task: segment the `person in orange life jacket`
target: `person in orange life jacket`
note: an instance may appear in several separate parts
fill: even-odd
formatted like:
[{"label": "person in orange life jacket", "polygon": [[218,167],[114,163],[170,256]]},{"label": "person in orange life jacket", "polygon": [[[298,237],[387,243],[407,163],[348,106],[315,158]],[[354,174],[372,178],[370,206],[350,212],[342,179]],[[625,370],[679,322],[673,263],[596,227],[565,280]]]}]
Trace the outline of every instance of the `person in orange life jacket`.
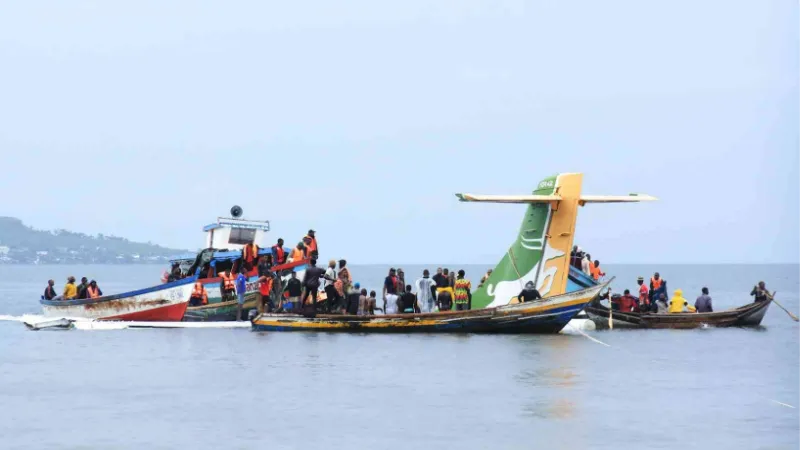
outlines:
[{"label": "person in orange life jacket", "polygon": [[650,309],[649,292],[648,286],[644,284],[644,277],[638,277],[637,282],[639,287],[638,306],[641,311],[647,311]]},{"label": "person in orange life jacket", "polygon": [[656,271],[650,281],[650,291],[649,295],[652,304],[654,298],[656,299],[660,298],[661,293],[667,294],[667,281],[661,278],[659,273]]},{"label": "person in orange life jacket", "polygon": [[196,282],[190,297],[189,306],[196,306],[207,305],[208,301],[207,291],[201,282]]},{"label": "person in orange life jacket", "polygon": [[315,230],[310,229],[306,235],[303,240],[308,250],[307,256],[310,257],[318,258],[318,246],[317,241],[315,235]]},{"label": "person in orange life jacket", "polygon": [[305,291],[302,297],[301,305],[305,305],[306,301],[310,294],[312,298],[313,304],[313,310],[317,312],[317,298],[320,285],[320,279],[325,276],[325,270],[322,269],[316,266],[316,259],[312,258],[311,257],[309,265],[306,269],[304,277],[303,284]]},{"label": "person in orange life jacket", "polygon": [[244,266],[247,272],[251,271],[256,265],[258,260],[258,256],[259,248],[255,243],[249,243],[251,244],[246,244],[242,250],[242,258]]},{"label": "person in orange life jacket", "polygon": [[275,265],[281,265],[287,263],[287,254],[284,248],[284,240],[281,238],[279,238],[276,245],[272,246],[273,261]]},{"label": "person in orange life jacket", "polygon": [[620,312],[630,312],[634,310],[636,306],[637,299],[630,294],[630,290],[625,289],[623,295],[617,299],[613,299],[613,302],[618,304]]},{"label": "person in orange life jacket", "polygon": [[57,297],[57,294],[54,288],[54,280],[50,279],[52,280],[48,280],[48,285],[45,290],[44,293],[43,298],[46,300],[51,300]]},{"label": "person in orange life jacket", "polygon": [[103,294],[102,292],[97,285],[96,281],[92,279],[86,289],[87,294],[87,298],[88,298],[92,299],[101,297]]},{"label": "person in orange life jacket", "polygon": [[270,312],[277,308],[273,307],[271,294],[274,281],[273,274],[268,268],[267,271],[263,273],[259,272],[259,285],[257,309],[259,313],[263,313],[265,311],[265,307]]},{"label": "person in orange life jacket", "polygon": [[293,262],[300,261],[306,259],[306,252],[304,244],[300,241],[295,248],[291,251],[289,259]]},{"label": "person in orange life jacket", "polygon": [[235,296],[235,291],[234,278],[232,274],[223,271],[219,275],[221,279],[220,286],[221,291],[222,295],[222,301],[231,301]]},{"label": "person in orange life jacket", "polygon": [[241,315],[245,299],[246,290],[247,278],[245,274],[245,268],[241,267],[234,283],[237,296],[237,311],[236,320],[241,322]]},{"label": "person in orange life jacket", "polygon": [[600,262],[599,260],[595,260],[595,261],[590,268],[592,278],[596,281],[598,281],[601,277],[605,276],[605,273],[600,270]]}]

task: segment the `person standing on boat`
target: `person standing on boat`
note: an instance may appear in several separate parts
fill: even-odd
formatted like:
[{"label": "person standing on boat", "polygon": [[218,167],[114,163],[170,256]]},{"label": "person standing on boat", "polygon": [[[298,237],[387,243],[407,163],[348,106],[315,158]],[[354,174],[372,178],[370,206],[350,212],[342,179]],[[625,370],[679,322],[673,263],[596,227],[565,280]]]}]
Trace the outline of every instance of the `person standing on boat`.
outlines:
[{"label": "person standing on boat", "polygon": [[231,301],[235,296],[235,286],[234,279],[233,275],[224,271],[220,273],[221,282],[220,280],[220,285],[222,301]]},{"label": "person standing on boat", "polygon": [[259,277],[267,275],[272,273],[273,259],[271,254],[260,256],[259,261],[257,268]]},{"label": "person standing on boat", "polygon": [[753,302],[763,302],[772,299],[772,296],[767,289],[764,281],[760,281],[756,287],[755,285],[753,289],[750,294],[750,295],[755,297]]},{"label": "person standing on boat", "polygon": [[650,281],[650,298],[659,298],[662,293],[666,295],[667,291],[667,287],[666,282],[663,278],[661,278],[659,273],[656,271]]},{"label": "person standing on boat", "polygon": [[591,267],[591,275],[592,277],[596,282],[606,275],[600,268],[600,262],[599,260],[595,260]]},{"label": "person standing on boat", "polygon": [[401,288],[399,289],[400,293],[398,294],[402,294],[404,290],[403,286],[406,286],[404,275],[404,272],[402,268],[398,268],[397,270],[398,286]]},{"label": "person standing on boat", "polygon": [[581,266],[582,254],[581,250],[579,246],[575,245],[572,250],[570,254],[570,265],[581,271]]},{"label": "person standing on boat", "polygon": [[640,276],[637,280],[637,283],[639,287],[639,291],[638,302],[639,310],[643,312],[650,310],[649,291],[648,286],[644,284],[644,278]]},{"label": "person standing on boat", "polygon": [[439,266],[436,273],[433,277],[433,279],[436,284],[436,288],[442,288],[447,287],[447,279],[444,275],[443,273],[443,269]]},{"label": "person standing on boat", "polygon": [[307,257],[318,258],[318,246],[317,241],[315,235],[315,230],[310,229],[307,234],[303,239],[307,249]]},{"label": "person standing on boat", "polygon": [[273,259],[275,265],[280,265],[285,264],[287,260],[287,256],[286,252],[284,248],[284,241],[281,237],[277,240],[277,244],[271,247],[272,251]]},{"label": "person standing on boat", "polygon": [[344,298],[344,294],[349,288],[352,283],[352,276],[350,271],[347,265],[347,261],[342,258],[339,262],[339,272],[334,284],[337,293],[340,300]]},{"label": "person standing on boat", "polygon": [[257,309],[258,313],[262,313],[266,311],[271,312],[274,310],[271,299],[271,294],[273,287],[274,279],[271,271],[267,270],[267,272],[261,274],[258,280],[259,284]]},{"label": "person standing on boat", "polygon": [[196,282],[193,290],[190,296],[189,306],[196,306],[207,305],[208,301],[207,291],[201,282]]},{"label": "person standing on boat", "polygon": [[348,292],[346,305],[342,313],[350,315],[358,315],[359,303],[361,294],[360,285],[357,281]]},{"label": "person standing on boat", "polygon": [[399,288],[398,279],[394,268],[390,268],[389,275],[385,278],[383,290],[383,296],[384,310],[386,314],[393,314],[397,312],[397,304]]},{"label": "person standing on boat", "polygon": [[587,253],[585,253],[581,262],[581,269],[584,274],[588,276],[591,276],[591,255]]},{"label": "person standing on boat", "polygon": [[236,321],[241,321],[241,315],[243,307],[245,300],[247,277],[245,275],[245,270],[243,266],[239,272],[235,280],[235,287],[237,298]]},{"label": "person standing on boat", "polygon": [[447,288],[442,289],[437,291],[438,292],[437,297],[437,306],[439,311],[448,311],[452,309],[452,298],[451,289]]},{"label": "person standing on boat", "polygon": [[541,295],[534,285],[533,281],[528,281],[525,285],[523,289],[518,296],[518,300],[522,303],[542,299]]},{"label": "person standing on boat", "polygon": [[336,270],[336,260],[330,260],[328,267],[325,272],[325,275],[323,281],[323,289],[326,295],[326,303],[325,308],[326,312],[330,312],[337,304],[338,294],[335,285],[337,279]]},{"label": "person standing on boat", "polygon": [[48,280],[48,285],[45,289],[43,297],[46,300],[52,300],[56,298],[57,296],[54,286],[55,282],[51,279],[52,280]]},{"label": "person standing on boat", "polygon": [[318,291],[320,287],[320,279],[325,276],[325,271],[322,269],[316,266],[316,259],[311,258],[308,266],[306,269],[303,282],[303,286],[305,290],[301,300],[301,306],[305,306],[307,298],[311,295],[314,313],[317,311],[317,305]]},{"label": "person standing on boat", "polygon": [[471,282],[465,278],[465,270],[458,270],[458,276],[454,283],[454,299],[456,310],[461,311],[468,310],[471,297]]},{"label": "person standing on boat", "polygon": [[429,276],[429,272],[426,268],[423,272],[423,276],[416,281],[417,294],[420,306],[423,312],[432,312],[435,304],[435,283]]},{"label": "person standing on boat", "polygon": [[417,296],[412,293],[412,285],[405,285],[405,291],[400,297],[397,302],[398,304],[398,312],[403,313],[416,313],[420,312],[417,300]]},{"label": "person standing on boat", "polygon": [[300,299],[302,292],[302,285],[301,281],[297,277],[297,273],[294,271],[292,271],[290,277],[284,290],[288,294],[288,298],[287,303],[284,307],[284,310],[290,310],[295,309],[300,307]]},{"label": "person standing on boat", "polygon": [[709,290],[707,287],[703,287],[701,291],[702,293],[696,300],[695,304],[695,308],[698,313],[709,313],[713,312],[712,299],[709,295]]},{"label": "person standing on boat", "polygon": [[444,269],[444,274],[447,278],[447,287],[451,288],[451,289],[455,287],[456,274],[455,271],[451,271],[447,268]]},{"label": "person standing on boat", "polygon": [[365,315],[375,315],[376,305],[376,298],[377,294],[374,290],[369,292],[369,296],[367,300],[365,311]]}]

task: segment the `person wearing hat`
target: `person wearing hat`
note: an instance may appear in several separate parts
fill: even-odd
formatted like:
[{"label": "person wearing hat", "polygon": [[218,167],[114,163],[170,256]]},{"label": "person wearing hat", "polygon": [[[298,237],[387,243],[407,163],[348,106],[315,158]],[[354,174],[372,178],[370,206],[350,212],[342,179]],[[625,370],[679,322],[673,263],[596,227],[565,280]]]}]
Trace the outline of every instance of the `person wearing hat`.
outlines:
[{"label": "person wearing hat", "polygon": [[317,241],[315,237],[315,230],[310,229],[307,234],[303,239],[307,249],[307,256],[311,258],[318,258],[318,248]]},{"label": "person wearing hat", "polygon": [[63,292],[62,297],[65,300],[71,300],[76,298],[78,294],[77,287],[75,284],[75,276],[69,276]]},{"label": "person wearing hat", "polygon": [[646,311],[650,309],[649,292],[648,286],[644,282],[644,277],[640,276],[637,280],[637,284],[639,285],[638,306],[640,311]]}]

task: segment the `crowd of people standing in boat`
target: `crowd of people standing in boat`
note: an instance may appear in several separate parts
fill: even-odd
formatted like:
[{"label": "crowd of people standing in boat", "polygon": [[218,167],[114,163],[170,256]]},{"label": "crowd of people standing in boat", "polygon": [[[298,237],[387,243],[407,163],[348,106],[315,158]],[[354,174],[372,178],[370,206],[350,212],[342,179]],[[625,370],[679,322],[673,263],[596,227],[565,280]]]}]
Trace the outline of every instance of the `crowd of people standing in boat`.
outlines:
[{"label": "crowd of people standing in boat", "polygon": [[579,246],[575,245],[570,254],[570,265],[581,271],[586,275],[590,277],[595,281],[598,281],[606,275],[600,268],[600,260],[593,260],[590,254],[584,251]]}]

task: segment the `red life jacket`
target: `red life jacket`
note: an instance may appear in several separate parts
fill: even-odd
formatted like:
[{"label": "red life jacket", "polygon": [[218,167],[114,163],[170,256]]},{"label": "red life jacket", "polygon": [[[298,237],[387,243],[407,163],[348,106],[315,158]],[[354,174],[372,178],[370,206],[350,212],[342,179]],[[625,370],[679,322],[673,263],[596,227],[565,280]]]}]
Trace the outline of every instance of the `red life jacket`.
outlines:
[{"label": "red life jacket", "polygon": [[284,264],[286,260],[286,253],[284,249],[280,246],[276,245],[272,247],[275,252],[276,255],[276,259],[275,264]]},{"label": "red life jacket", "polygon": [[256,259],[258,254],[258,246],[255,244],[247,244],[244,248],[244,260],[250,263]]},{"label": "red life jacket", "polygon": [[639,299],[640,303],[645,304],[649,304],[648,288],[644,283],[640,286],[639,293]]},{"label": "red life jacket", "polygon": [[266,279],[260,283],[259,289],[262,296],[267,296],[269,295],[272,288],[272,282],[273,282],[272,278],[266,277],[265,276]]},{"label": "red life jacket", "polygon": [[191,295],[191,297],[195,298],[199,298],[202,300],[202,304],[204,304],[204,305],[208,303],[207,294],[207,293],[203,285],[199,283],[196,283],[196,284]]},{"label": "red life jacket", "polygon": [[223,273],[221,276],[224,282],[224,290],[228,291],[231,290],[235,290],[235,285],[233,276],[229,274]]}]

